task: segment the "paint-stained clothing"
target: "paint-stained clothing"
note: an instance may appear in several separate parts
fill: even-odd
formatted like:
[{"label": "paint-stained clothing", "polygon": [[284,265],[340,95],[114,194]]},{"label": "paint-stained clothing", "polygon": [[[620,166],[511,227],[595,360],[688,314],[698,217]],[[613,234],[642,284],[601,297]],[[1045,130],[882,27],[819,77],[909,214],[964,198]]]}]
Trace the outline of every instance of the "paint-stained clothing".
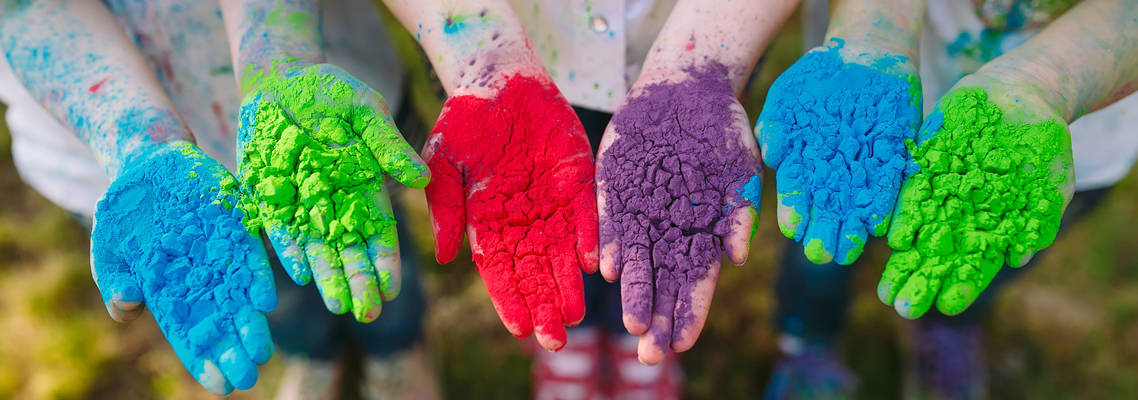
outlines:
[{"label": "paint-stained clothing", "polygon": [[644,60],[675,4],[674,0],[510,0],[511,5],[531,39],[537,52],[557,86],[569,102],[575,106],[612,113],[624,100],[628,90],[638,77]]},{"label": "paint-stained clothing", "polygon": [[[234,73],[228,42],[218,3],[214,1],[178,0],[145,2],[126,0],[108,0],[107,4],[154,71],[159,82],[195,136],[198,146],[232,172],[236,171],[236,137],[241,96]],[[0,64],[0,98],[8,107],[5,117],[12,135],[13,158],[21,178],[50,200],[70,212],[91,217],[98,197],[109,187],[109,180],[87,146],[42,107],[14,76],[4,59]],[[322,30],[327,60],[374,87],[394,108],[402,102],[403,69],[391,46],[381,17],[371,0],[336,0],[322,3]],[[97,92],[98,84],[89,89]]]},{"label": "paint-stained clothing", "polygon": [[[1025,42],[1078,2],[1074,0],[1044,2],[1021,0],[980,0],[978,6],[969,0],[929,0],[920,50],[920,72],[924,94],[925,112],[930,112],[940,98],[963,76],[974,72],[988,62]],[[1076,177],[1076,190],[1087,190],[1107,187],[1126,177],[1138,156],[1138,94],[1133,94],[1106,108],[1084,116],[1070,124]]]}]

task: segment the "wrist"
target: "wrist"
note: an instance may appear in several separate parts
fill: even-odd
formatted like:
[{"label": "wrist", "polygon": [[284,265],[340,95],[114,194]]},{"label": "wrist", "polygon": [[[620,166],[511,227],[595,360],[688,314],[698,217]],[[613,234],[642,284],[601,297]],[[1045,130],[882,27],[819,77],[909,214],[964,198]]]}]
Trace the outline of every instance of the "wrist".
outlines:
[{"label": "wrist", "polygon": [[440,72],[440,80],[451,83],[445,86],[451,95],[473,94],[483,96],[500,91],[506,88],[505,79],[511,76],[518,75],[530,77],[543,81],[552,81],[544,66],[528,44],[528,38],[525,45],[509,46],[481,52],[465,61],[455,63],[447,68],[440,68],[441,72],[446,70],[449,76],[445,77]]},{"label": "wrist", "polygon": [[[1022,62],[1018,63],[989,63],[973,74],[961,80],[962,86],[979,86],[989,91],[989,98],[1007,111],[1016,106],[1036,105],[1046,107],[1048,111],[1068,122],[1072,120],[1076,109],[1081,106],[1068,99],[1052,84],[1060,76],[1056,70],[1041,64]],[[997,83],[1004,93],[991,93],[991,83]],[[1000,104],[1002,100],[1008,104]]]},{"label": "wrist", "polygon": [[270,61],[266,64],[254,65],[246,65],[244,72],[240,76],[242,92],[248,95],[251,90],[260,90],[264,88],[266,81],[282,79],[290,75],[296,75],[293,71],[301,70],[322,63],[324,60],[317,60],[290,58],[283,58]]}]

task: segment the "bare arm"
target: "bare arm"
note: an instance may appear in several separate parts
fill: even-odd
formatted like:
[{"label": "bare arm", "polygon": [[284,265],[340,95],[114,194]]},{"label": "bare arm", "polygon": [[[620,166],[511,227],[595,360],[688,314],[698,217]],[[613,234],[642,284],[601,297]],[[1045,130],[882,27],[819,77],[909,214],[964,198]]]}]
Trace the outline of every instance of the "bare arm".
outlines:
[{"label": "bare arm", "polygon": [[1138,4],[1133,2],[1104,0],[1088,0],[1073,8],[1027,42],[984,66],[977,74],[992,73],[1020,72],[1039,79],[1039,94],[1070,123],[1084,114],[1109,105],[1138,89]]},{"label": "bare arm", "polygon": [[642,76],[651,77],[663,71],[675,71],[707,61],[714,61],[728,67],[728,77],[737,96],[741,93],[753,69],[762,53],[797,6],[798,1],[769,0],[742,2],[718,2],[712,7],[703,2],[692,0],[679,0],[645,60]]},{"label": "bare arm", "polygon": [[389,0],[384,2],[405,27],[417,38],[433,65],[446,91],[451,94],[458,89],[467,89],[473,92],[483,92],[500,86],[505,82],[489,77],[524,67],[539,67],[544,71],[520,22],[508,3],[504,0],[486,0],[466,1],[459,4],[437,0]]},{"label": "bare arm", "polygon": [[6,12],[0,15],[0,35],[6,56],[17,76],[40,103],[89,146],[113,181],[124,166],[160,144],[181,140],[193,142],[193,136],[156,79],[153,72],[104,4],[96,0],[45,0],[17,4],[13,2],[6,5]]},{"label": "bare arm", "polygon": [[921,22],[925,8],[925,0],[843,0],[835,6],[827,34],[827,39],[840,38],[849,42],[861,42],[872,45],[879,50],[905,56],[915,64],[919,57],[918,47],[921,28]]},{"label": "bare arm", "polygon": [[325,63],[325,55],[321,47],[319,2],[314,0],[220,0],[221,7],[237,76],[243,91],[248,90],[254,72],[267,68],[274,68],[280,72],[295,65]]}]

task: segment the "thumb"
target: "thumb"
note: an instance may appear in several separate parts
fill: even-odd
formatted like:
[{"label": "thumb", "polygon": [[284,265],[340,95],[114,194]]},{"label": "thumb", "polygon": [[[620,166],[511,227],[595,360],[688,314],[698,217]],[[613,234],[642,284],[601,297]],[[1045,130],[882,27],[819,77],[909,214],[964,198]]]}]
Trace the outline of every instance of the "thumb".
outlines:
[{"label": "thumb", "polygon": [[128,322],[140,316],[144,308],[142,304],[144,300],[143,292],[132,272],[130,267],[122,258],[118,256],[110,246],[119,240],[109,240],[105,237],[110,226],[116,225],[112,223],[98,224],[98,218],[100,213],[96,212],[96,217],[93,222],[91,241],[91,268],[92,276],[98,288],[109,315],[117,322]]},{"label": "thumb", "polygon": [[387,109],[386,104],[380,95],[373,90],[368,90],[364,95],[367,106],[358,109],[353,119],[352,127],[355,132],[359,132],[364,142],[373,153],[385,173],[408,187],[417,188],[424,188],[431,179],[431,171],[398,130],[395,126],[394,122],[387,112],[381,112]]}]

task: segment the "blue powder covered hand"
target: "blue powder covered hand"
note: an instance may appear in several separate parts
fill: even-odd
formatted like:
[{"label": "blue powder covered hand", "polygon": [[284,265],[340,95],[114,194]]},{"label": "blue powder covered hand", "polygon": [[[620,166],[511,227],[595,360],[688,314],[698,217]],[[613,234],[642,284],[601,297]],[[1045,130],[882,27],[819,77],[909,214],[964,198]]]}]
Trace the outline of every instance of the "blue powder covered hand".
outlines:
[{"label": "blue powder covered hand", "polygon": [[205,388],[218,395],[252,387],[258,377],[256,365],[266,363],[274,352],[265,314],[275,309],[277,299],[265,248],[258,238],[250,236],[242,225],[242,212],[236,207],[235,180],[223,167],[189,142],[167,144],[126,166],[97,204],[92,235],[92,272],[110,315],[121,323],[137,317],[146,303],[182,363]]},{"label": "blue powder covered hand", "polygon": [[849,265],[861,254],[868,235],[885,235],[900,188],[904,170],[912,165],[903,141],[915,137],[920,122],[921,90],[916,68],[906,57],[881,52],[870,48],[847,46],[842,39],[833,38],[833,45],[816,48],[801,58],[776,80],[770,91],[756,127],[756,133],[765,163],[776,170],[779,227],[785,235],[805,244],[806,256],[815,263],[836,262]]}]

